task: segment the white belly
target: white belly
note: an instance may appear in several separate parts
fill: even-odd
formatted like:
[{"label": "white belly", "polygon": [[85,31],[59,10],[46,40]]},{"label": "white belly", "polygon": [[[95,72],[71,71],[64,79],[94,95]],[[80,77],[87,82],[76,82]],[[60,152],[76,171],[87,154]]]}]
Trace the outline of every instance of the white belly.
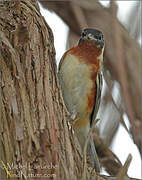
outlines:
[{"label": "white belly", "polygon": [[65,60],[62,65],[58,74],[59,74],[59,78],[63,93],[64,100],[68,110],[71,114],[78,113],[76,114],[80,117],[86,117],[88,113],[86,112],[88,105],[88,95],[90,94],[92,86],[92,82],[89,76],[90,76],[89,72],[90,72],[89,66],[88,66],[82,62],[79,62],[76,58],[75,56],[68,54],[65,58]]}]

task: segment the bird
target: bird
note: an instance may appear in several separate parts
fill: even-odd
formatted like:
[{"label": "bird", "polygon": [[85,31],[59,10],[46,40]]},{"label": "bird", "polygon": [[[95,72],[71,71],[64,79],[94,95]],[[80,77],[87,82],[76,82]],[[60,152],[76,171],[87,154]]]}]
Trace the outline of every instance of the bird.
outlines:
[{"label": "bird", "polygon": [[[71,119],[73,128],[76,135],[83,151],[87,136],[91,127],[93,122],[96,118],[100,103],[101,98],[101,94],[103,82],[103,75],[102,71],[103,65],[104,40],[104,35],[100,30],[91,28],[85,28],[82,32],[79,40],[77,45],[66,51],[61,59],[59,63],[58,72],[59,83],[61,87],[63,97],[66,107],[70,114]],[[100,166],[93,139],[93,136],[91,135],[88,143],[87,150],[87,155],[90,166],[94,168],[96,172],[100,173]]]}]

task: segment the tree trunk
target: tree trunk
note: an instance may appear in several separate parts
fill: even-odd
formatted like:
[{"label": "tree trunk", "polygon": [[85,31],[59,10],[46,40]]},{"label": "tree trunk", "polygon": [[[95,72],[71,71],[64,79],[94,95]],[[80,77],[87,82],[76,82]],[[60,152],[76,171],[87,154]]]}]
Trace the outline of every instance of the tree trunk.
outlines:
[{"label": "tree trunk", "polygon": [[74,140],[71,142],[74,138],[72,132],[68,127],[66,121],[68,115],[64,105],[58,85],[56,64],[55,59],[55,51],[53,43],[53,35],[51,30],[40,13],[38,5],[36,1],[26,0],[28,1],[4,1],[0,3],[1,9],[1,30],[0,34],[1,40],[1,55],[2,97],[1,143],[2,159],[2,164],[1,177],[5,178],[9,176],[26,178],[26,176],[32,177],[51,178],[53,177],[65,179],[69,178],[76,179],[75,173],[80,178],[81,172],[81,158],[79,155],[79,150],[75,146]]},{"label": "tree trunk", "polygon": [[1,29],[0,33],[1,43],[1,92],[2,96],[1,101],[2,106],[1,117],[1,164],[0,168],[1,172],[0,178],[6,178],[11,177],[15,179],[37,178],[41,179],[46,178],[53,179],[91,179],[91,178],[99,180],[109,179],[117,180],[120,178],[102,176],[91,173],[89,169],[86,169],[86,173],[83,177],[83,168],[82,157],[80,147],[74,134],[67,122],[69,119],[69,115],[65,107],[62,97],[58,82],[56,65],[54,44],[52,31],[43,18],[40,13],[38,5],[36,0],[28,0],[14,1],[0,1],[1,19],[0,23]]}]

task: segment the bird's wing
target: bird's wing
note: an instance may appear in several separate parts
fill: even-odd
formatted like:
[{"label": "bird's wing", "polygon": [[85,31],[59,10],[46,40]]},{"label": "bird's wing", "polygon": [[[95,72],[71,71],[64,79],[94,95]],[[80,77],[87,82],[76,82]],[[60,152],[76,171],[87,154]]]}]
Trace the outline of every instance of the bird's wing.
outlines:
[{"label": "bird's wing", "polygon": [[101,98],[101,94],[103,82],[102,75],[100,71],[97,75],[95,83],[96,90],[95,93],[95,97],[93,109],[90,117],[90,127],[92,125],[93,121],[93,119],[94,121],[98,112],[99,107]]}]

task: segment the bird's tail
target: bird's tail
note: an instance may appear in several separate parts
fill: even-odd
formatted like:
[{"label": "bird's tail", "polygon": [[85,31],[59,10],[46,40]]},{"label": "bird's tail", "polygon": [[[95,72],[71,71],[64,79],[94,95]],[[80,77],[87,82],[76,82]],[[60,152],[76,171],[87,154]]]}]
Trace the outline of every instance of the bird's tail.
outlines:
[{"label": "bird's tail", "polygon": [[[86,153],[88,163],[89,165],[90,166],[95,169],[98,174],[100,171],[100,166],[97,154],[96,152],[94,143],[92,135],[91,135],[88,143],[87,150],[87,155]],[[90,129],[90,125],[88,123],[88,126],[85,126],[81,128],[78,128],[74,127],[75,133],[78,139],[82,149],[82,152],[84,152],[84,148],[86,141],[88,133]]]},{"label": "bird's tail", "polygon": [[91,162],[93,167],[94,167],[96,172],[99,173],[100,171],[100,165],[99,161],[95,147],[92,135],[91,135],[88,145],[87,150],[87,154],[90,154],[91,158]]}]

